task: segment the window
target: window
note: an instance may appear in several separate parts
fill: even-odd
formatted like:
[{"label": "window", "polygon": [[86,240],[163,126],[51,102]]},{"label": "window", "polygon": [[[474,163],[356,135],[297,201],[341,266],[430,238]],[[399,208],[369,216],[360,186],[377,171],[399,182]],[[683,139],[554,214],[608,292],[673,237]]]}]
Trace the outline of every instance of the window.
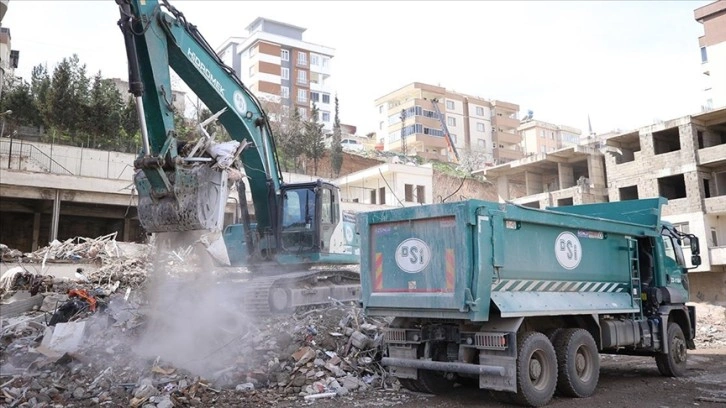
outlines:
[{"label": "window", "polygon": [[719,245],[718,235],[717,232],[716,228],[712,227],[710,229],[712,245],[714,247],[718,247]]},{"label": "window", "polygon": [[453,144],[456,145],[457,141],[457,135],[455,134],[451,134],[449,135],[451,139]]},{"label": "window", "polygon": [[281,68],[281,78],[284,80],[289,80],[289,68],[283,68],[285,67]]},{"label": "window", "polygon": [[413,196],[413,185],[409,184],[405,184],[404,187],[404,194],[405,196],[404,201],[408,202],[412,202],[414,201]]},{"label": "window", "polygon": [[308,100],[307,90],[303,89],[298,89],[297,101],[300,103],[306,103]]},{"label": "window", "polygon": [[700,50],[702,63],[704,63],[708,62],[707,50],[706,47],[701,47]]},{"label": "window", "polygon": [[425,186],[416,186],[416,194],[417,202],[422,204],[425,203]]},{"label": "window", "polygon": [[386,204],[385,187],[380,187],[379,190],[380,204]]},{"label": "window", "polygon": [[298,52],[297,64],[303,66],[307,66],[307,55],[305,52],[299,51]]},{"label": "window", "polygon": [[322,59],[322,65],[323,67],[327,67],[329,63],[330,58],[324,57]]},{"label": "window", "polygon": [[379,113],[383,113],[383,105],[379,105],[378,109]]},{"label": "window", "polygon": [[456,126],[456,118],[452,117],[448,117],[447,120],[447,125],[450,126]]},{"label": "window", "polygon": [[307,108],[303,107],[298,107],[298,111],[299,115],[302,120],[307,120],[308,115],[307,110]]},{"label": "window", "polygon": [[480,122],[481,123],[477,123],[477,131],[484,132],[485,130],[485,124]]},{"label": "window", "polygon": [[476,115],[481,116],[485,115],[484,114],[484,108],[482,107],[476,107]]},{"label": "window", "polygon": [[281,97],[284,99],[288,99],[289,97],[289,87],[285,86],[281,86]]},{"label": "window", "polygon": [[330,189],[324,188],[323,187],[321,195],[321,223],[325,224],[329,224],[333,223],[334,216],[333,213],[333,196]]},{"label": "window", "polygon": [[325,122],[330,122],[330,113],[326,111],[322,111],[322,121]]},{"label": "window", "polygon": [[478,139],[477,142],[479,147],[481,148],[485,148],[486,146],[486,141],[483,139]]},{"label": "window", "polygon": [[252,56],[256,55],[257,49],[257,47],[254,47],[250,48],[248,53],[249,55],[249,57],[254,57]]},{"label": "window", "polygon": [[310,59],[311,66],[312,65],[319,65],[319,59],[318,55],[311,54]]},{"label": "window", "polygon": [[297,83],[300,84],[307,84],[307,71],[301,70],[298,71]]},{"label": "window", "polygon": [[284,61],[289,61],[289,51],[284,49],[282,49],[281,52],[281,60]]},{"label": "window", "polygon": [[379,123],[379,130],[383,130],[384,124],[384,122],[382,121],[380,122]]},{"label": "window", "polygon": [[450,110],[456,109],[455,108],[455,102],[450,100],[447,100],[446,103],[446,108]]},{"label": "window", "polygon": [[370,204],[376,204],[376,190],[371,190],[370,193]]},{"label": "window", "polygon": [[255,72],[255,68],[256,68],[254,65],[249,67],[249,75],[250,77],[254,76]]},{"label": "window", "polygon": [[320,94],[317,92],[313,92],[311,91],[310,95],[311,101],[316,102],[316,103],[319,102],[319,98]]},{"label": "window", "polygon": [[326,93],[322,94],[322,103],[330,103],[330,94],[324,94]]}]

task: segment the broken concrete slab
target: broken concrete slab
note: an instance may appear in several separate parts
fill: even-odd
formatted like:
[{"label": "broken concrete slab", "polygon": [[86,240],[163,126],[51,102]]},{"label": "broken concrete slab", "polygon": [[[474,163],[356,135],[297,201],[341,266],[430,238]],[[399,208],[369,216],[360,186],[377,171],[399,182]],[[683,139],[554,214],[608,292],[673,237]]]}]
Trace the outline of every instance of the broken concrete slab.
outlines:
[{"label": "broken concrete slab", "polygon": [[6,319],[16,317],[26,312],[34,310],[34,308],[40,308],[44,299],[44,295],[38,294],[34,296],[30,296],[29,292],[23,291],[18,293],[6,302],[0,303],[0,319]]},{"label": "broken concrete slab", "polygon": [[77,322],[59,323],[54,326],[47,327],[43,340],[36,350],[50,357],[55,357],[62,354],[75,352],[79,349],[83,341],[86,328],[86,321]]}]

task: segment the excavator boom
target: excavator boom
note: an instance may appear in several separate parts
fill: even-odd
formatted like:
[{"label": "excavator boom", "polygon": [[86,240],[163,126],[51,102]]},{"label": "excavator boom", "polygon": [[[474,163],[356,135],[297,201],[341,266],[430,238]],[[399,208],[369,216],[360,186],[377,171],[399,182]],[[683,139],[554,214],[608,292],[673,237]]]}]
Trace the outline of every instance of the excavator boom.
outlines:
[{"label": "excavator boom", "polygon": [[[258,229],[273,229],[277,209],[273,204],[280,200],[270,196],[279,195],[282,177],[276,162],[274,141],[271,136],[269,123],[258,99],[246,88],[229,67],[224,64],[194,26],[190,24],[182,14],[165,0],[117,0],[121,11],[120,27],[124,35],[129,63],[130,92],[134,94],[139,111],[145,150],[135,163],[137,170],[136,184],[140,196],[139,211],[142,224],[147,231],[158,232],[216,228],[220,230],[228,191],[224,172],[214,169],[208,164],[200,164],[200,159],[183,155],[175,129],[170,67],[212,112],[221,112],[218,118],[233,140],[240,142],[245,148],[241,155],[244,170],[249,182]],[[205,146],[208,150],[212,144],[209,140]]]}]

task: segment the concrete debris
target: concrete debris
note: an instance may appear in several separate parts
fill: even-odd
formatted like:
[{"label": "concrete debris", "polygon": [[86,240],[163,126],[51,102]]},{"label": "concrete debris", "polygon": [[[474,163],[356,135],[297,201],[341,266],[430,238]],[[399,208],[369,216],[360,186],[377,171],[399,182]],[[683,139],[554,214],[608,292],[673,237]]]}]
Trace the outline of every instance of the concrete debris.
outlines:
[{"label": "concrete debris", "polygon": [[697,349],[720,348],[726,347],[726,306],[704,303],[693,303],[696,307],[696,314],[697,320],[695,341]]}]

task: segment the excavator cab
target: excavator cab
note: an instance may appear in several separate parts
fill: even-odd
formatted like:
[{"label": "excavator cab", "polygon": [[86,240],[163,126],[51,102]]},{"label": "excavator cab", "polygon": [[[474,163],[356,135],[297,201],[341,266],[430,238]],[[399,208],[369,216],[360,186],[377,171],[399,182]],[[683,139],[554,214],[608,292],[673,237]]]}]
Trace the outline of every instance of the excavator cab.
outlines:
[{"label": "excavator cab", "polygon": [[[320,180],[313,182],[282,186],[282,201],[279,231],[280,243],[279,250],[280,256],[284,258],[292,256],[303,262],[319,262],[326,258],[332,263],[336,263],[332,257],[349,254],[353,256],[354,236],[353,232],[354,220],[346,221],[343,216],[339,203],[339,193],[337,187],[329,183]],[[351,261],[345,257],[347,264]]]}]

